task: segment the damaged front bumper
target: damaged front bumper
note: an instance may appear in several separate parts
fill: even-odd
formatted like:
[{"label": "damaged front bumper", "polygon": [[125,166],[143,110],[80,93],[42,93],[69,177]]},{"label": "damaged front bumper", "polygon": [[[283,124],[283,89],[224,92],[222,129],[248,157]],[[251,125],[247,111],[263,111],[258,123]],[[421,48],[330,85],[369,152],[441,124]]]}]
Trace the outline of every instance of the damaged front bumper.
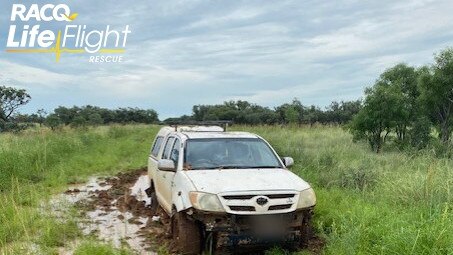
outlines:
[{"label": "damaged front bumper", "polygon": [[313,211],[313,207],[287,213],[264,215],[246,215],[224,214],[209,213],[197,211],[193,211],[191,215],[193,219],[202,223],[204,230],[208,233],[213,233],[216,237],[216,247],[246,246],[265,245],[298,243],[304,232],[302,228],[308,224],[311,219]]}]

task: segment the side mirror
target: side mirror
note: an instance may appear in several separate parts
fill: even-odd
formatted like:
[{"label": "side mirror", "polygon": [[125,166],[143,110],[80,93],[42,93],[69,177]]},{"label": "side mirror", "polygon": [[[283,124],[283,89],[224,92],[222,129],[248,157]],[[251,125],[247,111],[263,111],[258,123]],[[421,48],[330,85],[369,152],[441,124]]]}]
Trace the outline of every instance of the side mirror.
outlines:
[{"label": "side mirror", "polygon": [[283,157],[282,159],[285,166],[288,168],[294,165],[294,161],[292,157]]},{"label": "side mirror", "polygon": [[162,159],[158,161],[158,169],[162,171],[167,171],[176,172],[176,169],[174,161],[167,159]]}]

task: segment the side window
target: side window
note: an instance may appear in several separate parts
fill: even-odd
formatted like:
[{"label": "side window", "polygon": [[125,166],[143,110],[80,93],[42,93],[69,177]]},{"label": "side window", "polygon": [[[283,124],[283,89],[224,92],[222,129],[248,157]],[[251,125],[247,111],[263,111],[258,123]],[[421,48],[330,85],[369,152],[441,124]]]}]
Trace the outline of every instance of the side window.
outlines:
[{"label": "side window", "polygon": [[177,162],[178,164],[179,153],[181,144],[179,139],[176,139],[175,143],[174,144],[172,151],[171,149],[170,159],[174,161],[176,166]]},{"label": "side window", "polygon": [[165,146],[164,151],[162,158],[163,159],[169,159],[169,157],[172,147],[173,143],[175,139],[174,137],[169,137],[167,141]]},{"label": "side window", "polygon": [[158,136],[152,148],[151,153],[153,156],[157,156],[162,144],[163,138],[164,137]]}]

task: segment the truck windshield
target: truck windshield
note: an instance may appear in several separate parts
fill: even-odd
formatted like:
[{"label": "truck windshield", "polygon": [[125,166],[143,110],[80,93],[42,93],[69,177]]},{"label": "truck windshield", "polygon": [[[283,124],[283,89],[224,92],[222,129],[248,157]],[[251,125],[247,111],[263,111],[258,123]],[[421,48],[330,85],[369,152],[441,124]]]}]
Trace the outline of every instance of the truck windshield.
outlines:
[{"label": "truck windshield", "polygon": [[256,138],[211,138],[209,139],[191,139],[187,140],[186,144],[184,168],[188,170],[213,169],[228,169],[251,168],[280,168],[282,167],[276,155],[271,149],[263,140]]}]

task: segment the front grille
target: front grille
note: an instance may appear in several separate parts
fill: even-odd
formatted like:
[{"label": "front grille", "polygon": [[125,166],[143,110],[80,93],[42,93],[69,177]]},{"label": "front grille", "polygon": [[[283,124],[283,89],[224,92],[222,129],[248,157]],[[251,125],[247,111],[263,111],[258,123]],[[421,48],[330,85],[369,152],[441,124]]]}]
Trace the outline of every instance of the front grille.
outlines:
[{"label": "front grille", "polygon": [[230,213],[247,214],[270,214],[286,212],[294,208],[297,202],[298,196],[297,191],[291,192],[279,192],[269,193],[265,191],[253,191],[249,193],[225,193],[220,195],[221,200],[224,205],[229,209]]},{"label": "front grille", "polygon": [[283,205],[276,205],[270,206],[268,210],[270,211],[273,210],[283,210],[291,208],[292,204],[285,204]]},{"label": "front grille", "polygon": [[251,206],[229,206],[230,209],[234,211],[255,211],[255,207]]},{"label": "front grille", "polygon": [[230,200],[247,200],[252,198],[256,195],[227,195],[222,197],[225,199]]},{"label": "front grille", "polygon": [[[225,199],[228,200],[247,200],[257,196],[262,196],[260,195],[227,195],[222,197]],[[271,194],[267,195],[261,195],[267,197],[270,199],[277,199],[288,198],[292,198],[296,195],[294,194]]]},{"label": "front grille", "polygon": [[270,195],[264,195],[266,196],[270,199],[277,199],[288,198],[292,198],[296,195],[294,194],[272,194]]}]

